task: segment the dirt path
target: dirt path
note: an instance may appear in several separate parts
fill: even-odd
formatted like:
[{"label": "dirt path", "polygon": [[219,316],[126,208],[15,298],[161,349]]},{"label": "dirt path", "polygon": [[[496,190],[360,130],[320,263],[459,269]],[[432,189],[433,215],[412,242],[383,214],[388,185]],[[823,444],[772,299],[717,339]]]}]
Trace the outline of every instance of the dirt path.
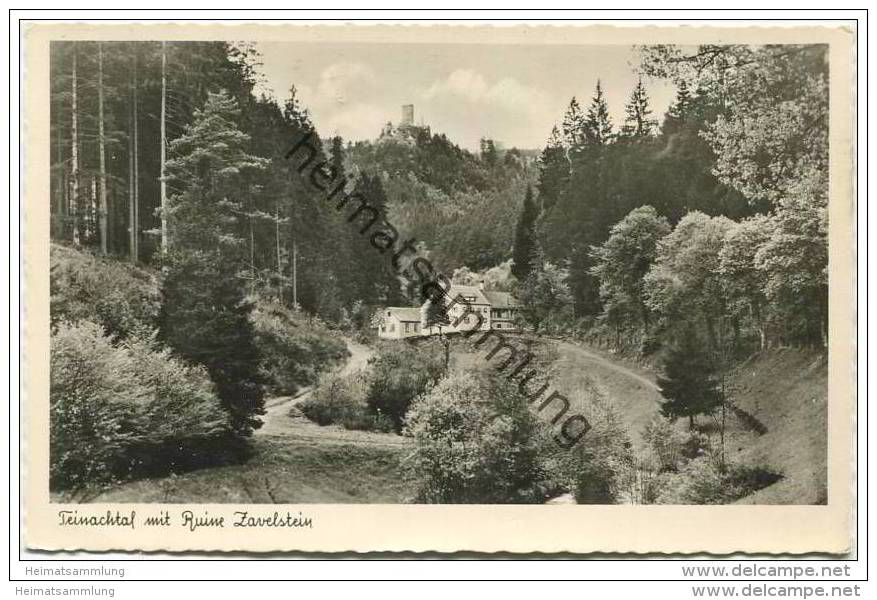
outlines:
[{"label": "dirt path", "polygon": [[560,342],[559,346],[563,347],[567,352],[583,357],[586,361],[590,361],[604,367],[621,374],[626,377],[636,381],[645,388],[659,392],[659,387],[654,381],[639,373],[618,363],[612,361],[603,356],[577,345],[567,342]]},{"label": "dirt path", "polygon": [[[263,424],[255,433],[256,436],[271,436],[282,435],[289,432],[301,424],[299,420],[289,416],[291,407],[303,401],[310,396],[313,389],[309,387],[302,390],[296,395],[271,398],[266,403],[266,414],[261,417]],[[344,376],[349,375],[364,369],[369,359],[373,355],[373,351],[366,346],[347,339],[346,343],[351,354],[344,366],[337,371],[339,375]]]},{"label": "dirt path", "polygon": [[660,404],[663,400],[657,385],[648,373],[631,368],[580,345],[559,340],[557,347],[559,354],[555,385],[574,402],[577,397],[577,392],[582,389],[585,379],[592,379],[606,394],[611,404],[617,409],[626,429],[631,442],[636,450],[644,447],[641,435],[644,427],[659,413]]}]

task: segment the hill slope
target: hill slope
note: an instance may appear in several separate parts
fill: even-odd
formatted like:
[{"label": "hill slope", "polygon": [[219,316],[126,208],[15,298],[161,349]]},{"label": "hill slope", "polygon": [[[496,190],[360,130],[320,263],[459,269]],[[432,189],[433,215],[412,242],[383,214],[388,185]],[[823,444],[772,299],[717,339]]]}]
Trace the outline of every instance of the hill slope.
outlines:
[{"label": "hill slope", "polygon": [[[749,435],[746,444],[734,444],[730,456],[735,460],[751,464],[765,464],[775,467],[784,474],[783,479],[738,501],[744,504],[821,504],[827,501],[826,481],[827,467],[827,358],[824,353],[811,350],[785,349],[762,352],[739,366],[735,371],[733,381],[737,389],[735,397],[736,404],[761,422],[768,430],[762,435]],[[732,437],[731,443],[742,439]]]},{"label": "hill slope", "polygon": [[[743,413],[727,415],[726,452],[729,461],[750,466],[763,466],[782,474],[782,479],[739,500],[742,504],[820,504],[826,502],[827,448],[827,362],[824,352],[802,349],[779,349],[759,353],[735,367],[731,374],[729,387],[735,404]],[[625,424],[634,449],[640,452],[646,450],[641,434],[644,426],[659,413],[660,394],[652,381],[653,375],[629,362],[592,348],[566,342],[558,342],[559,366],[554,385],[575,400],[580,377],[593,378],[607,394]],[[713,443],[718,445],[718,434],[712,430]],[[685,422],[679,421],[677,426],[685,430]]]}]

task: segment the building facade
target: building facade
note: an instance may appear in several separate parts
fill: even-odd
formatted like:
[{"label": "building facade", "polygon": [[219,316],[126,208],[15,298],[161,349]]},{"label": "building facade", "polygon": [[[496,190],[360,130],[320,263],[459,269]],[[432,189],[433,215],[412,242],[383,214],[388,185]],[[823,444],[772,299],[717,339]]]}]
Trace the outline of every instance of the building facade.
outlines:
[{"label": "building facade", "polygon": [[468,332],[476,329],[487,331],[494,329],[506,331],[517,331],[516,318],[519,304],[512,294],[507,292],[485,291],[482,286],[452,285],[445,298],[445,311],[449,320],[448,324],[427,326],[427,318],[430,300],[426,301],[422,307],[391,307],[384,309],[378,322],[379,337],[383,339],[400,339],[449,333]]}]

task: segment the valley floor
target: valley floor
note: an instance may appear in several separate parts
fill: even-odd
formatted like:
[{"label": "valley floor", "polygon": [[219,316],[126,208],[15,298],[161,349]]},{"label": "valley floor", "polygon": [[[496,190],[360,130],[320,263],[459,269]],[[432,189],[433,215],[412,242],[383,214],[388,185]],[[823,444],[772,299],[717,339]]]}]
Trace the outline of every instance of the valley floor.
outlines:
[{"label": "valley floor", "polygon": [[[318,426],[293,409],[294,405],[306,399],[309,391],[296,396],[269,399],[262,426],[253,437],[254,456],[244,464],[205,469],[170,477],[142,480],[121,485],[94,498],[92,502],[251,503],[281,504],[300,503],[403,503],[409,495],[405,482],[399,479],[399,467],[410,446],[409,439],[398,435],[346,430],[337,426]],[[340,372],[350,374],[363,368],[372,352],[368,347],[348,341],[351,356]]]},{"label": "valley floor", "polygon": [[[409,439],[398,435],[346,430],[337,426],[317,426],[292,408],[310,394],[306,391],[296,397],[270,398],[263,424],[254,437],[255,454],[247,463],[203,470],[164,478],[136,481],[116,487],[91,499],[96,502],[248,503],[403,503],[413,494],[398,472],[412,445]],[[734,375],[736,402],[752,419],[729,414],[726,441],[728,460],[750,464],[768,464],[783,473],[783,479],[739,501],[754,504],[808,504],[824,502],[826,458],[825,419],[827,385],[825,360],[813,352],[788,350],[763,353],[739,366]],[[652,374],[617,357],[567,341],[551,341],[558,351],[553,385],[575,404],[584,378],[590,378],[602,388],[619,413],[636,452],[644,451],[641,430],[658,414],[661,397]],[[349,342],[351,356],[341,372],[346,375],[364,368],[372,352],[367,346]],[[479,360],[476,356],[455,353],[455,365],[470,366]],[[762,425],[762,433],[753,430],[753,419]],[[683,429],[687,424],[681,421],[676,425]]]}]

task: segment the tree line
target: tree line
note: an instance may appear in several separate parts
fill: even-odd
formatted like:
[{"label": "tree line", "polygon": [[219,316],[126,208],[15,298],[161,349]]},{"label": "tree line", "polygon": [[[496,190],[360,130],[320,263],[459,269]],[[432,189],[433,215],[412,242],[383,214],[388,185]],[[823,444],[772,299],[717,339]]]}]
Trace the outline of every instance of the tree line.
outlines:
[{"label": "tree line", "polygon": [[[84,252],[133,263],[155,274],[159,295],[156,312],[133,329],[117,326],[115,315],[129,321],[125,295],[128,278],[109,283],[123,291],[92,308],[85,321],[64,311],[53,314],[55,334],[70,342],[68,355],[53,356],[53,409],[76,405],[78,396],[64,383],[91,338],[99,337],[106,354],[98,362],[111,374],[113,360],[131,360],[135,347],[176,376],[184,364],[203,369],[201,394],[208,405],[215,401],[226,420],[224,434],[242,441],[259,426],[266,392],[278,387],[276,368],[315,347],[335,356],[342,352],[318,324],[304,332],[302,315],[336,325],[368,326],[369,306],[390,302],[400,291],[379,255],[283,157],[294,141],[315,130],[293,87],[283,102],[256,92],[260,59],[252,45],[220,42],[55,42],[51,49],[51,117],[52,130],[51,205],[52,240]],[[90,277],[78,272],[79,258],[54,262],[53,293],[64,299],[88,295],[113,271],[103,267]],[[384,206],[382,179],[359,171],[350,184],[377,206]],[[344,143],[339,137],[323,139],[316,135],[313,144],[343,175]],[[57,418],[59,447],[88,446],[71,418]],[[107,406],[107,428],[117,427],[119,410],[143,410],[112,401]],[[156,380],[145,394],[161,404],[169,395]],[[117,474],[130,468],[130,453],[119,451],[124,460],[111,470]],[[300,369],[310,370],[315,356],[305,356]],[[156,443],[146,422],[143,438]]]},{"label": "tree line", "polygon": [[537,327],[543,320],[613,334],[619,345],[633,345],[646,354],[693,331],[709,349],[762,347],[772,344],[824,345],[827,340],[828,77],[825,46],[702,46],[690,51],[674,46],[641,47],[641,76],[671,80],[678,94],[660,124],[654,117],[642,79],[632,90],[620,129],[612,123],[600,81],[586,111],[575,97],[541,153],[536,190],[526,192],[515,235],[513,271],[522,283],[521,295],[531,305],[524,315]]}]

